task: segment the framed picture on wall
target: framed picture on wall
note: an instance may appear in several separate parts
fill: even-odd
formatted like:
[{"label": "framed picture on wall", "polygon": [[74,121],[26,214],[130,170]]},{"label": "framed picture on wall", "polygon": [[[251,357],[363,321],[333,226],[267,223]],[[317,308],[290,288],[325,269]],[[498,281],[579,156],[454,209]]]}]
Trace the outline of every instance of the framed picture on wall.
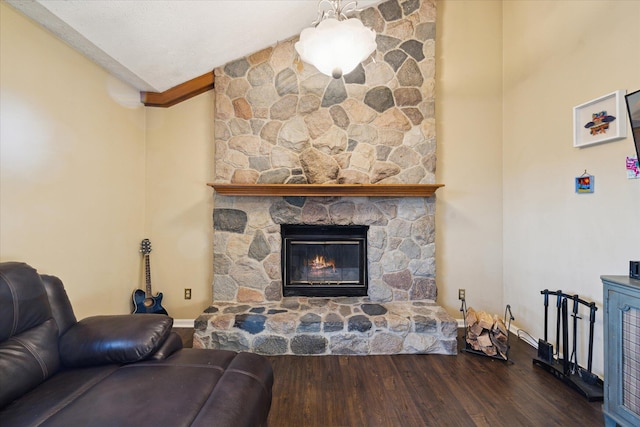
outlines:
[{"label": "framed picture on wall", "polygon": [[586,170],[584,174],[575,178],[575,192],[579,194],[589,193],[593,193],[594,191],[595,177],[586,173]]},{"label": "framed picture on wall", "polygon": [[618,90],[611,93],[584,103],[573,108],[574,130],[573,147],[583,147],[625,138],[627,133],[625,105],[625,90]]}]

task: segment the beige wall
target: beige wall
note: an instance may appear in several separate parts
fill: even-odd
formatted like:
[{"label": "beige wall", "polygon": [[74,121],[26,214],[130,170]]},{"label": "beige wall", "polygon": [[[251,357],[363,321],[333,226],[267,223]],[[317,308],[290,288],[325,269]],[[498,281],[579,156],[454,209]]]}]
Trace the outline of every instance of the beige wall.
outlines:
[{"label": "beige wall", "polygon": [[[205,184],[213,181],[213,123],[214,91],[210,91],[169,108],[147,108],[147,162],[146,169],[147,221],[145,231],[152,244],[151,265],[153,289],[164,293],[163,305],[174,318],[194,319],[212,303],[213,254],[213,189]],[[184,288],[192,289],[192,300],[184,300]]]},{"label": "beige wall", "polygon": [[[19,260],[27,262],[43,273],[55,274],[62,278],[79,318],[97,314],[126,313],[131,310],[131,292],[137,288],[144,288],[144,267],[139,249],[141,239],[147,237],[152,241],[151,268],[153,290],[164,292],[163,305],[174,318],[196,318],[211,302],[212,250],[212,190],[205,184],[211,180],[213,153],[213,90],[169,109],[143,108],[137,93],[6,5],[1,3],[2,32],[1,43],[1,102],[0,261]],[[184,288],[192,288],[192,300],[184,300]]]},{"label": "beige wall", "polygon": [[459,311],[458,288],[465,288],[468,305],[496,313],[504,312],[502,290],[502,112],[502,1],[438,1],[436,48],[436,69],[437,176],[437,181],[446,185],[437,191],[436,218],[436,255],[438,302],[456,317],[461,317]]},{"label": "beige wall", "polygon": [[0,261],[26,261],[43,273],[58,275],[64,281],[79,318],[98,313],[124,313],[129,311],[131,293],[138,285],[140,258],[137,251],[144,224],[144,171],[145,117],[143,108],[128,108],[121,105],[110,94],[118,93],[118,99],[136,93],[112,78],[103,70],[3,3],[0,7],[0,241]]},{"label": "beige wall", "polygon": [[[640,89],[640,1],[519,1],[504,3],[504,114],[503,118],[504,210],[504,301],[511,304],[519,326],[538,337],[543,335],[543,316],[541,290],[548,288],[577,294],[598,304],[594,365],[598,374],[603,371],[602,302],[602,287],[599,276],[603,274],[628,275],[628,260],[640,258],[640,180],[628,180],[624,169],[625,157],[634,153],[631,138],[580,149],[572,147],[572,107],[619,89],[630,91]],[[585,169],[595,177],[595,194],[580,195],[574,194],[574,177],[581,175]],[[586,348],[579,352],[581,364],[586,362]],[[583,321],[580,326],[584,332],[589,322]]]}]

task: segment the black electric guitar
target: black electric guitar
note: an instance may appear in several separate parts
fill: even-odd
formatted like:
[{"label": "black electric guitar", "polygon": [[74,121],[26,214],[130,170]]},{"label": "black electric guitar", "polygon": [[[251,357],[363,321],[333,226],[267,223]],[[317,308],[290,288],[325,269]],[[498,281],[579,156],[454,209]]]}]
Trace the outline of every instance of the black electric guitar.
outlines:
[{"label": "black electric guitar", "polygon": [[140,252],[144,255],[145,266],[146,291],[139,289],[135,290],[133,294],[134,314],[139,313],[143,314],[148,313],[163,314],[168,315],[167,311],[162,307],[161,303],[163,296],[161,292],[154,296],[152,295],[151,280],[149,255],[151,251],[151,244],[149,239],[143,239],[141,243]]}]

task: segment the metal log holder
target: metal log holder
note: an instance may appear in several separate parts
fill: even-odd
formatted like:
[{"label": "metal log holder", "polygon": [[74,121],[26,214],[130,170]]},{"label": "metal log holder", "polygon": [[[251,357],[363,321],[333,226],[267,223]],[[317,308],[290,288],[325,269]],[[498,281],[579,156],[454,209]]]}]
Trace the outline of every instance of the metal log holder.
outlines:
[{"label": "metal log holder", "polygon": [[[551,291],[546,289],[540,292],[544,297],[544,339],[539,339],[537,357],[533,357],[533,364],[543,368],[591,401],[603,401],[603,381],[592,372],[593,341],[595,318],[597,308],[594,302],[588,302],[580,299],[578,295],[565,294],[561,290]],[[579,309],[581,304],[589,309],[589,328],[587,368],[581,367],[578,363],[578,352],[577,341],[578,329]],[[548,340],[549,295],[556,297],[556,348],[554,353],[553,346]],[[572,333],[569,332],[569,301],[572,301],[571,315],[572,319]],[[570,334],[572,339],[572,348],[569,347],[569,338]],[[560,358],[560,348],[564,357]]]},{"label": "metal log holder", "polygon": [[506,305],[503,321],[507,328],[507,350],[505,353],[505,357],[502,357],[499,352],[497,355],[490,355],[478,350],[473,349],[467,341],[468,326],[466,321],[467,313],[466,299],[461,297],[461,306],[460,311],[462,312],[464,325],[464,346],[460,351],[479,355],[506,362],[514,363],[509,359],[510,339],[510,332],[511,321],[515,320],[512,314],[510,305]]}]

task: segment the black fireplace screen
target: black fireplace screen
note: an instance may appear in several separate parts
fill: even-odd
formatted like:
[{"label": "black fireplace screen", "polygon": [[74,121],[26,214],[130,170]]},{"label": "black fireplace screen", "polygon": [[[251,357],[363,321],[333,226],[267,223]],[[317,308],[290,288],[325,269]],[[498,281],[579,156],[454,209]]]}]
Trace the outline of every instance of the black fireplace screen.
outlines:
[{"label": "black fireplace screen", "polygon": [[305,296],[367,296],[367,272],[366,239],[368,226],[316,226],[282,225],[282,252],[283,290],[284,296],[300,295]]}]

